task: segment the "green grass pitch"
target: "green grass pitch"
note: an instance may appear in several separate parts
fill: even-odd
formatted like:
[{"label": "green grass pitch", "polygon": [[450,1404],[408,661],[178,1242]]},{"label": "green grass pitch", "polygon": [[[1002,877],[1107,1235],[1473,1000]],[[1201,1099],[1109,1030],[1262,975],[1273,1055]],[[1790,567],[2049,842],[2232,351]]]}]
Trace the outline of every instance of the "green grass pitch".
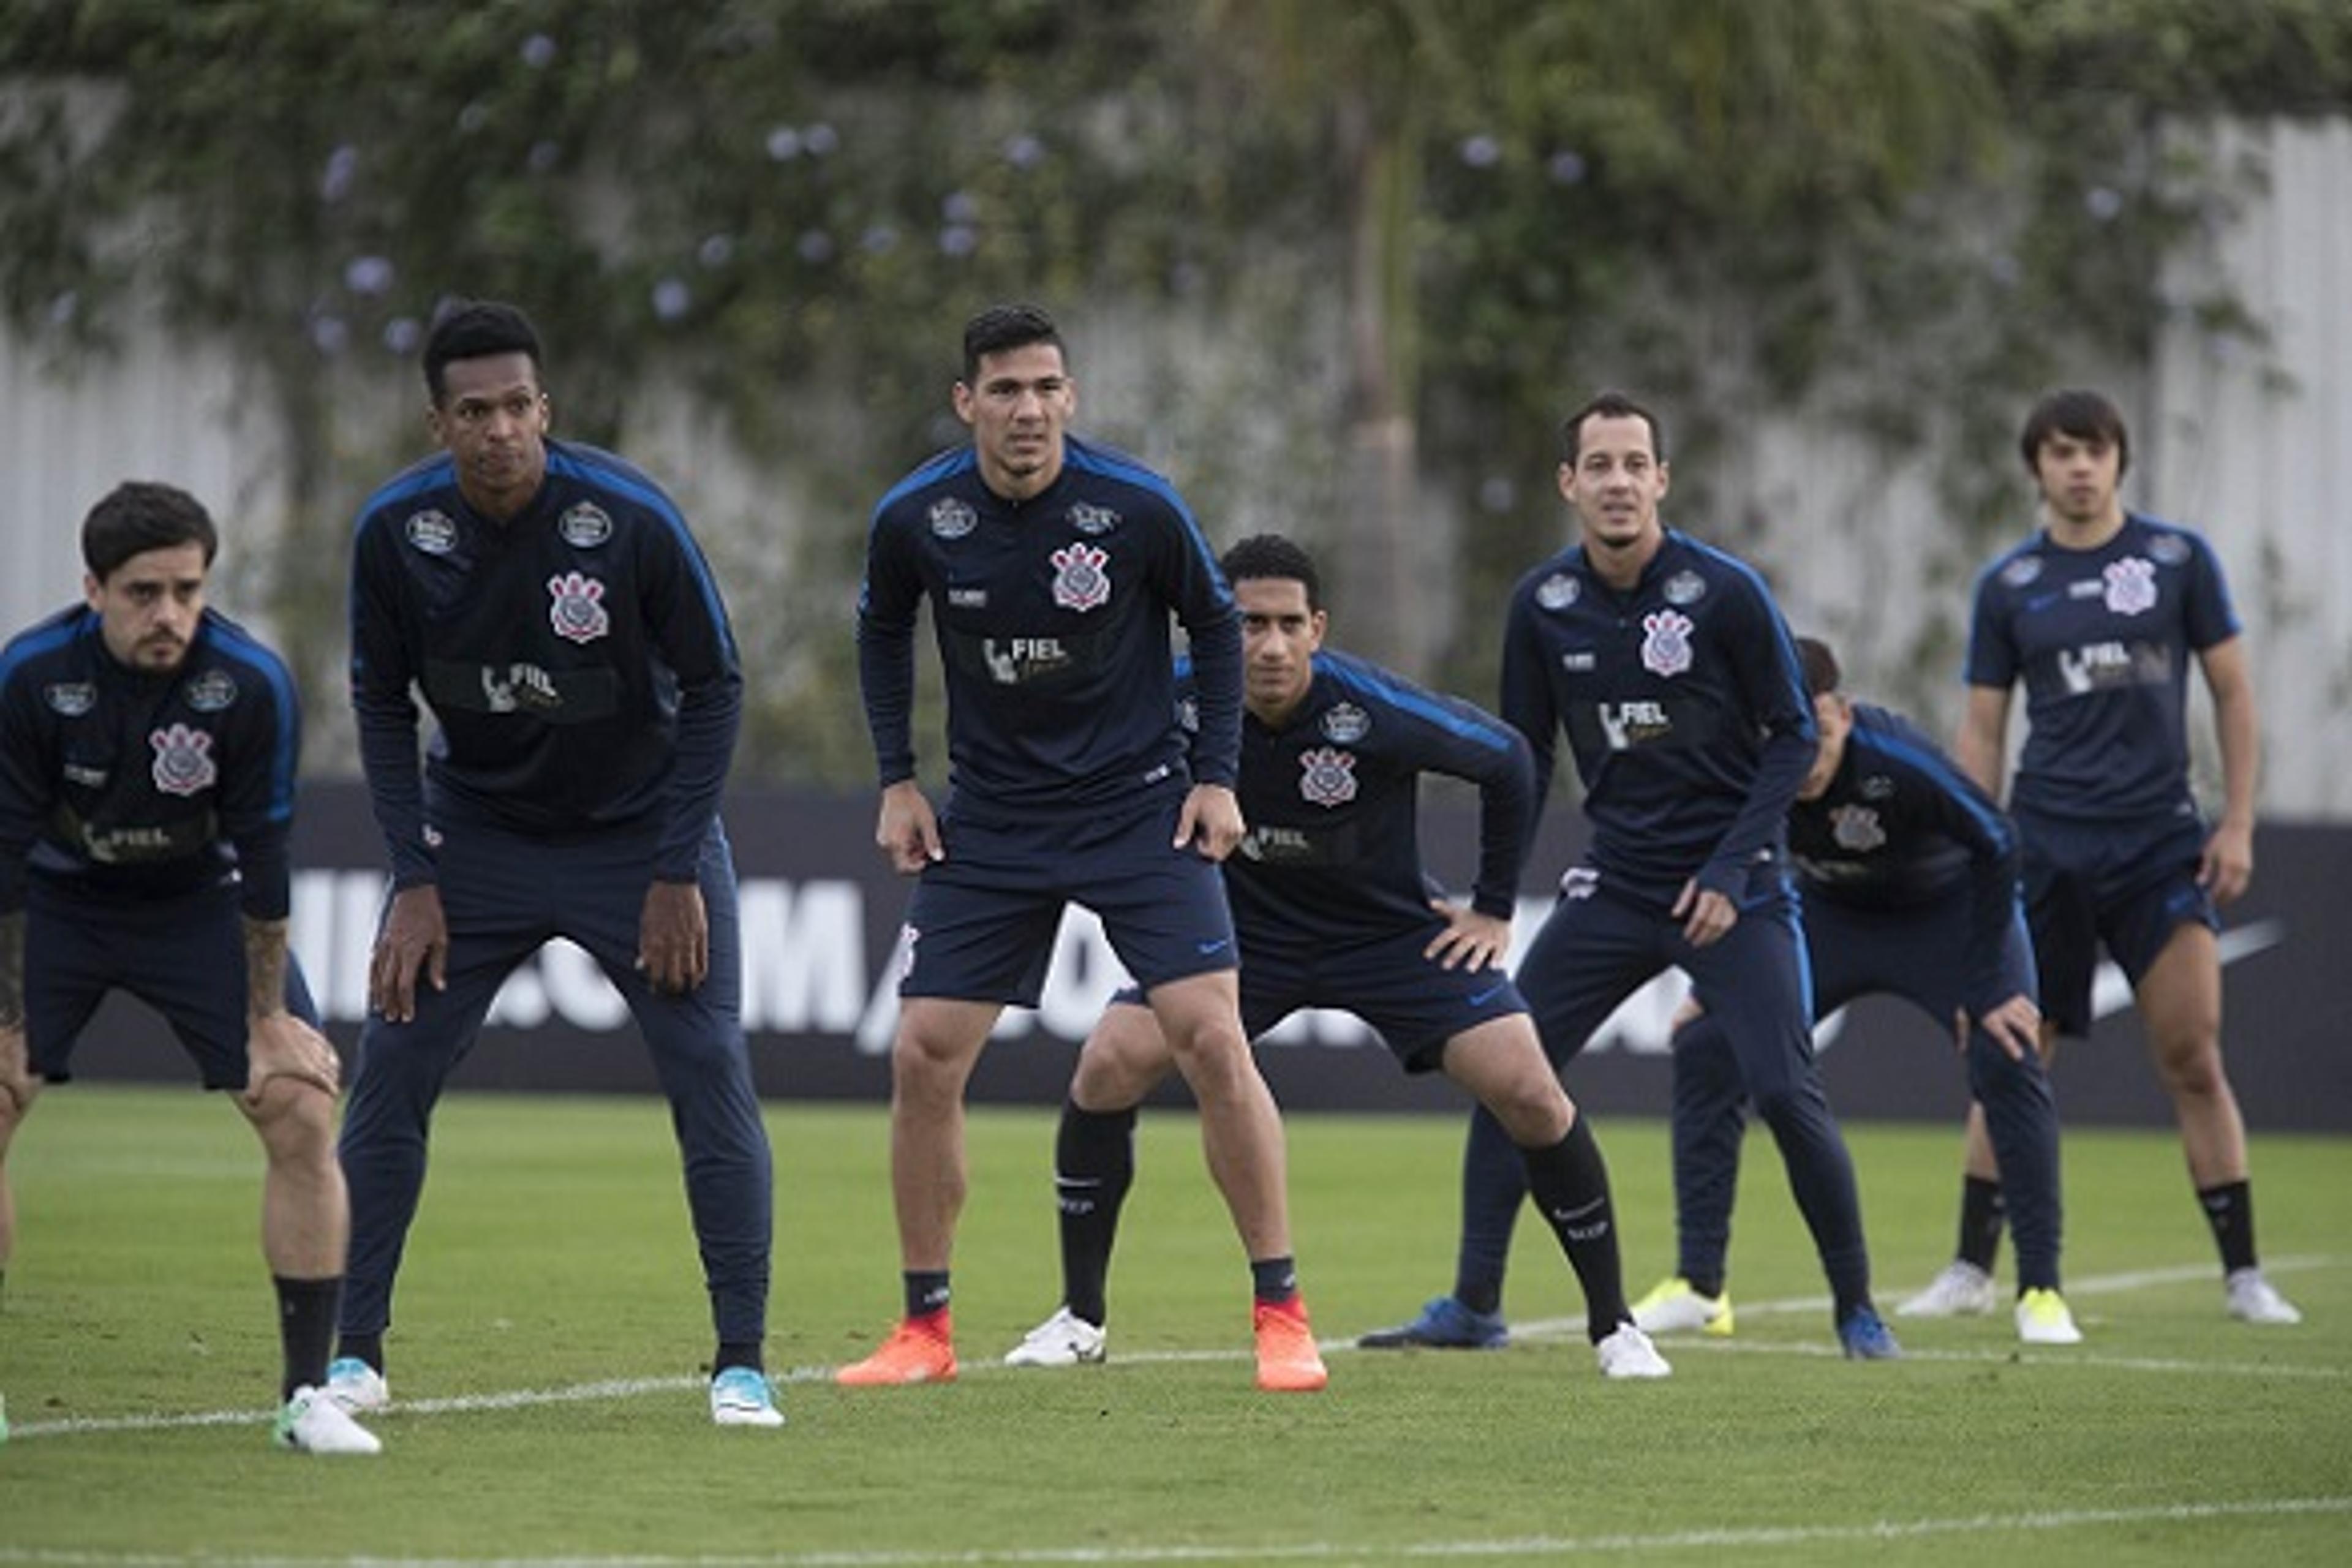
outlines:
[{"label": "green grass pitch", "polygon": [[[1048,1112],[975,1111],[955,1297],[963,1378],[950,1387],[838,1391],[823,1371],[871,1349],[898,1306],[880,1108],[772,1105],[779,1215],[769,1360],[791,1422],[781,1433],[711,1428],[700,1384],[709,1329],[665,1110],[657,1101],[454,1095],[439,1115],[433,1168],[401,1283],[381,1460],[313,1460],[267,1447],[277,1345],[257,1242],[259,1151],[229,1104],[192,1091],[76,1086],[44,1096],[11,1155],[21,1231],[0,1310],[0,1385],[15,1436],[0,1451],[0,1563],[331,1563],[772,1564],[1531,1562],[1870,1563],[2345,1563],[2352,1552],[2352,1139],[2255,1137],[2257,1218],[2274,1279],[2307,1313],[2300,1328],[2252,1329],[2224,1318],[2213,1255],[2168,1132],[2070,1131],[2065,1143],[2069,1297],[2089,1338],[2079,1349],[2021,1352],[2004,1316],[1898,1326],[1908,1358],[1868,1366],[1837,1359],[1820,1278],[1767,1138],[1750,1139],[1732,1262],[1739,1333],[1728,1342],[1665,1341],[1676,1374],[1665,1384],[1605,1384],[1582,1339],[1580,1296],[1546,1232],[1523,1225],[1507,1306],[1519,1341],[1502,1353],[1359,1353],[1345,1339],[1408,1312],[1451,1279],[1458,1119],[1293,1117],[1291,1191],[1303,1279],[1333,1370],[1322,1396],[1262,1396],[1250,1386],[1246,1269],[1202,1164],[1189,1113],[1150,1112],[1112,1283],[1111,1363],[1064,1373],[1006,1371],[996,1360],[1056,1299]],[[1944,1261],[1957,1210],[1957,1128],[1850,1126],[1884,1307]],[[1671,1269],[1672,1226],[1664,1127],[1631,1120],[1596,1123],[1613,1172],[1631,1293]]]}]

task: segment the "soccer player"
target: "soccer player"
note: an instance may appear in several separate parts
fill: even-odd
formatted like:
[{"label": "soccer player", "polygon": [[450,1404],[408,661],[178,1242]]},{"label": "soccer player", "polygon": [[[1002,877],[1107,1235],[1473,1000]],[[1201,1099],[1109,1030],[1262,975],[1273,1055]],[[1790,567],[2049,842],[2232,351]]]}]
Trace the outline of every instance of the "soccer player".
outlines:
[{"label": "soccer player", "polygon": [[[1265,534],[1238,542],[1220,561],[1242,613],[1246,697],[1238,793],[1249,830],[1224,871],[1241,953],[1240,1004],[1244,1028],[1254,1039],[1300,1007],[1347,1007],[1373,1026],[1409,1072],[1444,1071],[1494,1111],[1521,1154],[1529,1184],[1585,1290],[1590,1337],[1605,1376],[1664,1377],[1671,1371],[1633,1322],[1624,1300],[1608,1174],[1597,1142],[1547,1063],[1523,1002],[1503,971],[1518,877],[1534,819],[1529,748],[1518,732],[1467,703],[1431,693],[1381,668],[1322,646],[1328,621],[1313,560],[1287,538]],[[1005,1357],[1012,1365],[1064,1366],[1105,1359],[1106,1280],[1120,1206],[1132,1182],[1135,1110],[1173,1063],[1152,1014],[1132,989],[1118,994],[1083,1048],[1057,1134],[1055,1169],[1064,1274],[1063,1306]],[[1417,846],[1417,784],[1424,772],[1474,782],[1480,790],[1481,854],[1469,907],[1433,896]]]},{"label": "soccer player", "polygon": [[[423,353],[429,426],[444,450],[396,475],[362,505],[354,545],[351,595],[352,689],[370,795],[392,862],[393,889],[372,954],[369,1011],[340,1147],[353,1201],[352,1265],[331,1390],[357,1409],[385,1405],[384,1344],[394,1278],[424,1182],[429,1120],[446,1077],[467,1051],[503,979],[550,939],[567,937],[593,955],[635,1016],[669,1104],[717,1333],[709,1409],[719,1426],[781,1426],[761,1359],[771,1250],[772,1163],[740,1019],[740,964],[735,873],[718,809],[740,719],[742,677],[719,588],[678,509],[649,477],[608,452],[551,437],[540,338],[510,304],[461,302],[436,322]],[[420,778],[415,691],[439,721]]]},{"label": "soccer player", "polygon": [[[1310,1393],[1328,1381],[1296,1279],[1286,1211],[1282,1125],[1240,1024],[1233,922],[1217,866],[1244,836],[1234,788],[1241,727],[1241,643],[1234,603],[1188,509],[1166,480],[1121,454],[1067,434],[1077,398],[1055,323],[1036,307],[1003,304],[970,320],[952,405],[972,439],[924,463],[883,496],[872,519],[857,624],[860,673],[881,788],[877,842],[901,873],[920,874],[906,917],[900,1016],[893,1046],[892,1175],[903,1271],[904,1319],[877,1352],[836,1373],[848,1385],[941,1382],[956,1375],[949,1278],[953,1233],[965,1194],[962,1090],[1002,1006],[1037,1002],[1057,922],[1070,900],[1091,907],[1149,1005],[1201,1107],[1204,1152],[1243,1240],[1253,1279],[1258,1386]],[[910,729],[915,614],[928,596],[946,676],[951,795],[939,816],[917,784]],[[1176,721],[1171,614],[1185,626],[1194,669],[1197,726],[1190,734]]]},{"label": "soccer player", "polygon": [[[1557,732],[1564,728],[1583,784],[1591,840],[1517,972],[1549,1058],[1562,1068],[1623,999],[1666,967],[1679,964],[1713,1005],[1748,1094],[1774,1134],[1832,1287],[1834,1330],[1848,1357],[1876,1360],[1900,1353],[1871,1300],[1867,1255],[1851,1161],[1819,1082],[1810,1047],[1811,1004],[1797,900],[1787,877],[1782,820],[1816,753],[1817,732],[1789,635],[1770,595],[1751,567],[1664,526],[1658,509],[1670,478],[1655,416],[1622,394],[1603,393],[1565,420],[1558,486],[1580,520],[1580,542],[1529,572],[1512,595],[1504,642],[1501,713],[1532,745],[1538,803],[1549,788]],[[1472,1346],[1501,1331],[1500,1301],[1512,1226],[1528,1181],[1502,1124],[1484,1107],[1474,1113],[1464,1166],[1464,1223],[1454,1289],[1403,1326],[1364,1337],[1365,1345]]]},{"label": "soccer player", "polygon": [[[1816,1019],[1872,992],[1900,995],[1956,1033],[1974,1100],[1986,1108],[1991,1139],[2010,1180],[2021,1265],[2015,1329],[2026,1343],[2074,1344],[2082,1339],[2060,1290],[2061,1207],[2056,1109],[2036,1047],[2037,989],[2018,889],[2019,847],[2013,826],[1912,722],[1883,708],[1853,702],[1842,690],[1838,661],[1825,642],[1800,637],[1796,643],[1821,735],[1820,750],[1789,814],[1788,835],[1801,898]],[[1636,1321],[1654,1334],[1696,1330],[1727,1336],[1735,1319],[1723,1282],[1743,1122],[1739,1073],[1720,1022],[1703,1011],[1703,994],[1685,1007],[1675,1042],[1674,1139],[1680,1271],[1636,1303]]]},{"label": "soccer player", "polygon": [[[163,1015],[210,1089],[231,1090],[266,1152],[261,1240],[278,1299],[283,1364],[275,1443],[311,1454],[375,1455],[382,1445],[324,1393],[349,1225],[345,1189],[332,1146],[339,1065],[288,948],[289,858],[300,715],[290,679],[279,658],[205,602],[218,532],[201,502],[168,484],[122,483],[92,508],[82,527],[85,602],[47,617],[0,649],[0,1161],[43,1084],[67,1080],[76,1041],[110,989],[128,990]],[[0,1163],[0,1273],[12,1252],[16,1215]]]},{"label": "soccer player", "polygon": [[[2095,960],[2101,942],[2132,984],[2158,1079],[2172,1101],[2191,1181],[2222,1259],[2227,1311],[2252,1324],[2295,1324],[2301,1317],[2259,1268],[2243,1123],[2222,1062],[2217,909],[2240,896],[2252,875],[2259,724],[2247,654],[2219,563],[2198,533],[2125,509],[2118,489],[2128,465],[2128,434],[2116,405],[2096,391],[2063,390],[2039,400],[2023,424],[2019,452],[2039,491],[2043,530],[1992,562],[1978,580],[1966,669],[1968,692],[1956,760],[1990,795],[2000,795],[2012,689],[2024,682],[2028,732],[2009,802],[2023,842],[2025,897],[2046,1012],[2040,1036],[2046,1055],[2060,1035],[2087,1036]],[[2013,1177],[1987,1138],[1981,1108],[1970,1110],[1958,1258],[1903,1313],[1931,1316],[1991,1309],[1991,1272]],[[2209,833],[2190,793],[2185,708],[2188,665],[2195,658],[2212,698],[2223,771],[2224,809]]]}]

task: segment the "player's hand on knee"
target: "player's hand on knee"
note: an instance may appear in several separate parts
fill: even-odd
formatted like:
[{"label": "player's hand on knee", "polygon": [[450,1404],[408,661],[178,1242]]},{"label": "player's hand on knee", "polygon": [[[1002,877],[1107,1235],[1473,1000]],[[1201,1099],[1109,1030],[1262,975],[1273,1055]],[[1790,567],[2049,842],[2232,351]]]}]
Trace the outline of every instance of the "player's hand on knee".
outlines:
[{"label": "player's hand on knee", "polygon": [[1509,952],[1511,921],[1440,899],[1431,899],[1430,907],[1445,920],[1446,927],[1424,948],[1424,956],[1448,971],[1462,968],[1473,972],[1502,966]]},{"label": "player's hand on knee", "polygon": [[340,1060],[331,1044],[315,1027],[289,1011],[247,1020],[248,1083],[242,1097],[247,1109],[259,1109],[268,1083],[276,1079],[288,1079],[314,1087],[332,1100],[340,1091]]},{"label": "player's hand on knee", "polygon": [[680,995],[699,986],[709,970],[709,931],[707,911],[698,883],[656,881],[649,887],[642,912],[636,968],[658,992]]},{"label": "player's hand on knee", "polygon": [[[2037,1048],[2042,1019],[2036,1004],[2021,993],[2011,995],[2000,1005],[1985,1013],[1978,1022],[1991,1039],[2014,1061],[2022,1061]],[[1958,1047],[1965,1054],[1969,1032],[1969,1016],[1963,1011],[1956,1015]]]},{"label": "player's hand on knee", "polygon": [[415,992],[420,976],[436,990],[445,989],[448,936],[446,923],[437,888],[428,882],[399,890],[394,896],[370,959],[369,1005],[390,1022],[407,1022],[415,1016]]}]

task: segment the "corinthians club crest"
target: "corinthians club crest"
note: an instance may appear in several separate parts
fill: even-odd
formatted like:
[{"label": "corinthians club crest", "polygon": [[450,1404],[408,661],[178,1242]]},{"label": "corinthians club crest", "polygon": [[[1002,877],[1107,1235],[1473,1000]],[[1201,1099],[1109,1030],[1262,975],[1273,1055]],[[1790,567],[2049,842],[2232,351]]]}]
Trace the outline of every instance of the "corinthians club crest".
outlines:
[{"label": "corinthians club crest", "polygon": [[1326,746],[1301,752],[1299,762],[1304,773],[1300,782],[1300,793],[1307,802],[1334,809],[1356,798],[1359,787],[1353,772],[1357,759],[1352,753]]},{"label": "corinthians club crest", "polygon": [[2107,563],[2103,570],[2105,607],[2113,613],[2128,616],[2154,608],[2158,599],[2153,563],[2142,557],[2127,557]]},{"label": "corinthians club crest", "polygon": [[1083,612],[1103,605],[1110,596],[1111,585],[1107,571],[1108,551],[1076,542],[1066,548],[1052,552],[1048,559],[1056,570],[1052,585],[1053,601],[1059,607]]},{"label": "corinthians club crest", "polygon": [[1671,609],[1643,616],[1642,624],[1645,634],[1639,652],[1643,667],[1657,676],[1670,678],[1688,671],[1693,661],[1689,637],[1694,625],[1687,617]]},{"label": "corinthians club crest", "polygon": [[155,753],[152,772],[153,783],[162,794],[189,797],[215,784],[217,770],[210,752],[213,738],[208,732],[181,723],[151,731],[150,740]]},{"label": "corinthians club crest", "polygon": [[610,619],[601,602],[605,587],[600,580],[574,572],[550,577],[548,586],[551,595],[551,622],[555,634],[582,646],[607,635]]}]

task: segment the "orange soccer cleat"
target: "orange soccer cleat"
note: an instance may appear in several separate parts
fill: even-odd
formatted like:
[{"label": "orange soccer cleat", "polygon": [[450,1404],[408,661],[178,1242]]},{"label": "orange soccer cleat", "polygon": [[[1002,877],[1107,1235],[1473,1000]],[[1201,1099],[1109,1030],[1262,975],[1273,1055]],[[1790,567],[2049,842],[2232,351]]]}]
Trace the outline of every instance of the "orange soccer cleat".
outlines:
[{"label": "orange soccer cleat", "polygon": [[1254,1321],[1257,1365],[1256,1386],[1269,1392],[1318,1392],[1327,1387],[1328,1374],[1315,1339],[1302,1298],[1295,1296],[1281,1304],[1260,1302],[1255,1306]]},{"label": "orange soccer cleat", "polygon": [[943,1310],[922,1317],[903,1320],[877,1351],[866,1359],[838,1369],[834,1381],[846,1386],[877,1386],[952,1382],[959,1371],[952,1343],[950,1314]]}]

